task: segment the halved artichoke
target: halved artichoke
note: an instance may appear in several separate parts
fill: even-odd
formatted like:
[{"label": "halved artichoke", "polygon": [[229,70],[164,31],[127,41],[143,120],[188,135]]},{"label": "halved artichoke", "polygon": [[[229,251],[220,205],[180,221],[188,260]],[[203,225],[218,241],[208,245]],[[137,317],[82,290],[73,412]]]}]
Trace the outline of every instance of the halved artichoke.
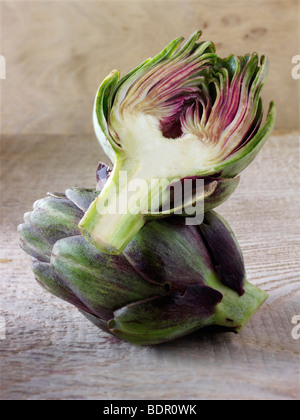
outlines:
[{"label": "halved artichoke", "polygon": [[[115,255],[121,252],[149,218],[156,218],[166,215],[161,210],[163,203],[170,200],[170,187],[187,179],[201,179],[205,181],[204,190],[193,190],[191,203],[204,202],[204,211],[211,210],[226,200],[236,188],[238,181],[237,175],[251,163],[267,139],[274,125],[275,115],[274,103],[270,104],[266,122],[261,126],[263,112],[260,92],[266,78],[268,65],[264,55],[260,60],[255,52],[239,58],[232,55],[225,59],[218,57],[212,42],[197,42],[201,34],[198,30],[183,44],[183,38],[176,38],[158,55],[144,62],[120,80],[118,71],[113,71],[102,83],[97,93],[94,110],[94,128],[100,143],[114,165],[113,171],[100,196],[93,202],[78,225],[83,235],[99,249]],[[153,207],[152,196],[158,197],[154,202],[157,206]],[[171,208],[169,214],[175,211]]]},{"label": "halved artichoke", "polygon": [[184,219],[176,216],[147,224],[134,238],[121,255],[111,255],[101,252],[82,236],[77,224],[100,191],[74,188],[67,190],[65,194],[51,194],[35,203],[33,211],[24,215],[25,222],[19,228],[21,248],[33,257],[33,271],[37,280],[46,290],[74,305],[91,321],[102,329],[134,344],[143,345],[155,344],[175,339],[208,325],[224,326],[239,332],[267,297],[266,293],[246,281],[243,258],[235,236],[226,222],[213,211],[206,213],[204,223],[199,226],[186,226]]}]

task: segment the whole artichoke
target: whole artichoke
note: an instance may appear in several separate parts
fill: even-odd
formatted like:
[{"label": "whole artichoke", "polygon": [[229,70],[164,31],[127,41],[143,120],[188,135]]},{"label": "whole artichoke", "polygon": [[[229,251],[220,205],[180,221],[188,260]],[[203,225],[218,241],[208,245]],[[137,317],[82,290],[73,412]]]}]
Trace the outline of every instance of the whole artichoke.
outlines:
[{"label": "whole artichoke", "polygon": [[266,298],[266,293],[246,281],[243,258],[235,237],[227,223],[213,211],[206,213],[204,223],[199,226],[186,226],[183,218],[175,217],[149,223],[139,232],[120,255],[109,255],[98,250],[82,236],[78,228],[78,223],[99,192],[94,190],[74,188],[67,190],[65,194],[51,194],[35,203],[33,211],[24,215],[25,223],[18,227],[22,249],[33,257],[33,271],[37,280],[46,290],[78,307],[85,316],[100,328],[134,344],[143,345],[156,344],[183,336],[208,325],[225,326],[239,332]]},{"label": "whole artichoke", "polygon": [[[170,185],[188,178],[205,179],[205,192],[194,193],[193,202],[204,202],[205,211],[213,209],[228,198],[236,188],[238,181],[237,175],[251,163],[267,139],[274,125],[276,107],[271,102],[266,121],[262,125],[263,109],[260,93],[267,76],[268,64],[266,57],[260,57],[255,53],[239,57],[232,55],[225,59],[218,57],[213,42],[198,42],[201,33],[197,31],[183,44],[183,38],[174,39],[160,54],[145,61],[120,80],[118,71],[113,71],[101,84],[96,97],[94,111],[94,127],[101,146],[114,164],[113,172],[101,195],[94,201],[80,222],[80,228],[83,235],[99,249],[108,253],[119,254],[148,220],[162,216],[160,208],[170,197]],[[157,207],[148,204],[152,196],[157,196]],[[118,209],[124,206],[126,196],[126,211]]]}]

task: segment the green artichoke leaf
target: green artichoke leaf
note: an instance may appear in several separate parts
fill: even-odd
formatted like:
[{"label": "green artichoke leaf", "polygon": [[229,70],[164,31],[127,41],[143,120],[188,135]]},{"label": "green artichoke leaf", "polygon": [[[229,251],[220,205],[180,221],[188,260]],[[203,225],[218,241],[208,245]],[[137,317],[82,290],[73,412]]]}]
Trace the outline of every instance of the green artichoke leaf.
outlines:
[{"label": "green artichoke leaf", "polygon": [[18,231],[20,238],[21,247],[28,253],[34,257],[44,262],[50,262],[52,247],[57,240],[68,236],[79,235],[78,221],[83,216],[83,212],[73,203],[63,195],[48,194],[46,198],[36,201],[33,206],[34,211],[25,214],[24,218],[25,224],[18,225]]},{"label": "green artichoke leaf", "polygon": [[150,283],[138,275],[134,268],[130,265],[125,257],[121,255],[117,257],[100,252],[81,236],[74,236],[57,241],[53,248],[51,258],[51,263],[55,270],[65,283],[93,313],[103,319],[109,319],[113,310],[125,304],[145,298],[158,295],[165,292],[165,287],[154,283]]},{"label": "green artichoke leaf", "polygon": [[89,313],[89,309],[84,305],[82,301],[78,299],[76,295],[65,285],[63,280],[56,272],[53,267],[50,263],[44,263],[37,260],[33,262],[32,268],[33,272],[38,283],[46,290],[55,296],[60,298],[82,310]]},{"label": "green artichoke leaf", "polygon": [[211,210],[229,198],[236,185],[225,180],[234,178],[251,163],[271,133],[275,119],[275,109],[272,102],[266,123],[262,125],[263,110],[260,94],[268,73],[268,61],[263,55],[260,60],[256,53],[238,57],[231,55],[227,58],[219,58],[211,41],[198,42],[201,32],[197,31],[183,43],[183,38],[177,38],[155,57],[145,61],[120,80],[117,70],[110,74],[101,85],[97,93],[94,110],[94,124],[96,135],[114,165],[113,170],[101,193],[87,210],[79,225],[82,234],[98,249],[109,254],[120,254],[148,220],[178,214],[186,216],[190,209],[185,213],[183,203],[169,207],[169,211],[162,210],[172,200],[171,187],[187,178],[204,178],[220,179],[217,186],[212,182],[203,193],[195,194],[190,202],[192,207],[203,202],[204,211]]},{"label": "green artichoke leaf", "polygon": [[184,291],[187,285],[196,284],[204,284],[215,278],[215,273],[210,254],[200,234],[197,226],[186,226],[184,220],[180,217],[174,217],[163,220],[155,221],[147,224],[132,240],[125,249],[123,253],[131,264],[139,274],[149,281],[155,281],[161,284],[168,284],[170,291]]},{"label": "green artichoke leaf", "polygon": [[33,206],[34,211],[25,213],[24,218],[25,223],[18,225],[18,231],[20,239],[20,244],[24,251],[41,261],[49,264],[53,246],[59,239],[80,235],[78,227],[78,223],[81,218],[90,205],[100,192],[92,189],[80,188],[71,188],[66,191],[66,194],[58,193],[48,193],[48,196],[35,202]]},{"label": "green artichoke leaf", "polygon": [[66,190],[66,197],[80,209],[81,211],[86,212],[93,201],[99,196],[100,192],[93,189],[80,188],[76,187],[78,188],[71,188]]},{"label": "green artichoke leaf", "polygon": [[65,285],[63,280],[56,272],[51,264],[47,263],[43,263],[39,261],[34,261],[32,266],[33,272],[35,276],[36,281],[47,291],[59,298],[75,306],[87,319],[98,327],[107,332],[109,332],[106,321],[100,318],[91,312],[77,296]]},{"label": "green artichoke leaf", "polygon": [[52,250],[52,246],[47,238],[43,237],[40,232],[36,229],[30,224],[25,223],[18,226],[18,232],[20,240],[20,245],[23,250],[28,254],[37,259],[43,262],[50,262],[50,259]]},{"label": "green artichoke leaf", "polygon": [[[66,198],[56,198],[49,196],[41,200],[38,200],[34,205],[35,211],[30,214],[30,223],[39,231],[42,236],[46,237],[52,246],[58,239],[70,236],[79,235],[80,231],[78,227],[78,219],[83,216],[83,212],[72,202]],[[56,221],[55,225],[53,221],[54,217]]]},{"label": "green artichoke leaf", "polygon": [[111,98],[113,94],[113,88],[117,83],[119,79],[119,72],[116,70],[114,70],[105,78],[100,87],[97,93],[95,104],[95,111],[93,115],[94,129],[100,144],[112,163],[116,162],[115,161],[115,155],[120,146],[116,143],[116,139],[112,135],[107,123],[107,117],[109,110],[109,105]]},{"label": "green artichoke leaf", "polygon": [[197,330],[207,325],[211,325],[216,311],[216,305],[222,300],[222,296],[219,292],[204,285],[189,285],[183,294],[175,293],[159,297],[155,297],[139,302],[128,305],[114,312],[114,318],[108,322],[108,327],[113,334],[134,344],[143,345],[156,344],[172,340]]},{"label": "green artichoke leaf", "polygon": [[217,325],[232,328],[237,332],[241,332],[251,318],[268,298],[268,294],[259,288],[245,280],[243,291],[243,295],[238,297],[238,294],[231,289],[224,286],[217,288],[222,293],[223,291],[223,301],[217,306],[214,321],[211,325]]}]

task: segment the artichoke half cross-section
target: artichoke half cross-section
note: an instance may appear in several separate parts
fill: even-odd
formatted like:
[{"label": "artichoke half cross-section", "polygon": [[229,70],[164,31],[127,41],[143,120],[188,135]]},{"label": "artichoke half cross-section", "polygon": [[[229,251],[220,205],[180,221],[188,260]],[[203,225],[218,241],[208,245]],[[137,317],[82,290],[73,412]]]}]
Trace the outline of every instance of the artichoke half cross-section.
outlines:
[{"label": "artichoke half cross-section", "polygon": [[[274,125],[275,115],[274,103],[270,104],[266,122],[262,124],[263,110],[260,92],[267,76],[268,62],[263,55],[260,60],[256,53],[238,57],[232,55],[225,59],[218,57],[213,42],[198,42],[201,32],[195,32],[185,43],[182,38],[175,39],[163,51],[153,58],[147,60],[120,80],[118,71],[113,71],[101,84],[96,97],[94,111],[94,125],[97,138],[114,166],[112,173],[102,192],[91,205],[78,225],[83,235],[100,250],[112,254],[119,254],[148,220],[166,216],[161,209],[163,203],[170,201],[171,186],[186,179],[204,179],[204,189],[193,191],[192,203],[204,202],[204,211],[209,211],[226,200],[236,188],[239,179],[237,175],[251,163],[267,139]],[[171,207],[168,215],[176,210]],[[126,201],[125,209],[120,210]]]},{"label": "artichoke half cross-section", "polygon": [[19,228],[21,248],[33,257],[33,270],[36,280],[47,290],[56,296],[74,305],[91,321],[103,330],[137,345],[150,345],[172,340],[209,325],[220,325],[239,332],[267,297],[266,293],[246,281],[243,258],[235,236],[226,222],[214,211],[206,212],[204,223],[198,226],[186,226],[184,218],[176,216],[148,223],[133,239],[120,255],[110,255],[100,251],[81,235],[78,224],[84,213],[99,194],[97,190],[72,188],[61,194],[51,194],[35,203],[33,211],[25,214],[25,221]]}]

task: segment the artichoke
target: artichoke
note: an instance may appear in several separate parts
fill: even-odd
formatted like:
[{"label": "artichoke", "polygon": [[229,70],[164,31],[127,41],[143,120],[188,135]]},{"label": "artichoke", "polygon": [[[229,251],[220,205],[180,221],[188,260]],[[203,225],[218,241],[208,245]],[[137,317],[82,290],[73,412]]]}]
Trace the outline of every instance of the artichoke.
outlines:
[{"label": "artichoke", "polygon": [[[71,188],[64,194],[51,194],[35,203],[33,211],[25,214],[23,224],[18,227],[22,249],[33,257],[33,271],[37,281],[47,290],[56,296],[74,305],[91,321],[103,330],[137,345],[157,344],[183,336],[208,325],[220,325],[239,332],[267,297],[266,293],[246,281],[243,258],[235,236],[226,222],[214,211],[207,212],[201,225],[186,226],[183,217],[176,216],[147,223],[119,255],[111,255],[100,251],[81,235],[78,224],[84,213],[101,192],[91,189]],[[102,164],[102,173],[109,174]]]},{"label": "artichoke", "polygon": [[[214,44],[210,42],[197,42],[201,34],[198,30],[183,44],[183,38],[174,39],[159,55],[145,61],[120,80],[118,71],[114,71],[102,82],[96,96],[94,111],[94,126],[99,142],[114,165],[112,173],[101,194],[93,202],[78,225],[82,234],[100,250],[112,254],[120,254],[146,222],[174,213],[186,215],[185,203],[189,207],[202,202],[204,212],[211,210],[226,200],[236,188],[239,179],[237,175],[251,163],[267,139],[273,127],[275,118],[275,107],[271,101],[266,121],[262,124],[263,111],[260,93],[267,75],[268,61],[263,55],[260,60],[256,53],[238,57],[231,55],[223,60],[216,54]],[[173,186],[191,180],[203,180],[204,188],[192,188],[191,199],[178,204],[172,200],[171,194]],[[162,210],[167,202],[171,202],[169,211]]]}]

